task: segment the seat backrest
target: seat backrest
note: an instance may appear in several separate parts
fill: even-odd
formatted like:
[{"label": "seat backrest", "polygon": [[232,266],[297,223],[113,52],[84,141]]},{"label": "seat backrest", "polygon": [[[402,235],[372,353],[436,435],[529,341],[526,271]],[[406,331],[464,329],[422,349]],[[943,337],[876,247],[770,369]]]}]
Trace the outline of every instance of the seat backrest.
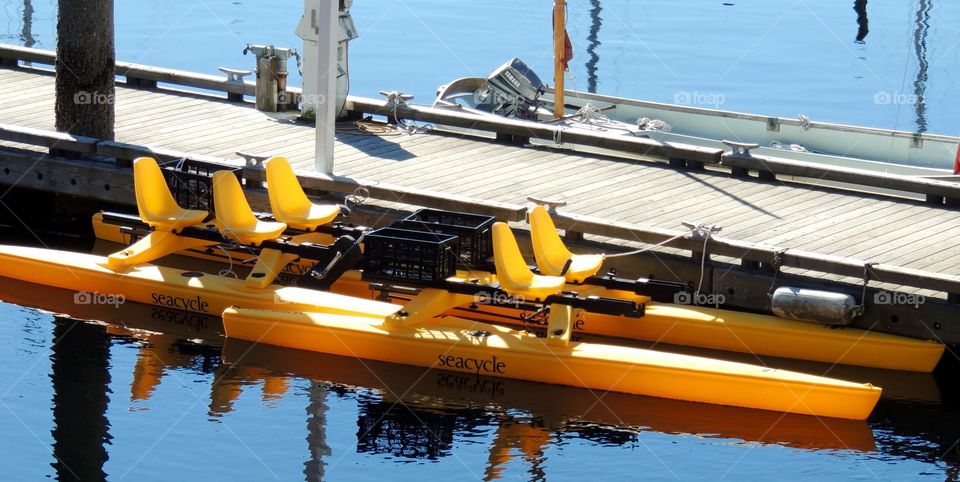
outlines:
[{"label": "seat backrest", "polygon": [[275,156],[265,161],[268,193],[271,209],[277,220],[283,221],[288,215],[306,213],[310,208],[311,202],[304,192],[295,173],[286,158],[279,156]]},{"label": "seat backrest", "polygon": [[240,231],[252,229],[258,221],[248,203],[239,182],[234,173],[227,171],[218,171],[213,174],[213,189],[216,212],[216,219],[220,229],[227,231]]},{"label": "seat backrest", "polygon": [[530,212],[531,237],[535,258],[539,269],[544,275],[557,276],[561,275],[565,264],[573,256],[563,243],[549,214],[543,206],[537,205]]},{"label": "seat backrest", "polygon": [[170,192],[169,188],[160,168],[155,159],[148,157],[140,157],[133,161],[135,195],[139,214],[144,222],[155,227],[156,220],[167,218],[181,210]]},{"label": "seat backrest", "polygon": [[498,279],[505,290],[509,291],[513,288],[523,287],[531,282],[534,276],[524,260],[516,240],[509,226],[503,222],[495,222],[492,228],[494,259]]}]

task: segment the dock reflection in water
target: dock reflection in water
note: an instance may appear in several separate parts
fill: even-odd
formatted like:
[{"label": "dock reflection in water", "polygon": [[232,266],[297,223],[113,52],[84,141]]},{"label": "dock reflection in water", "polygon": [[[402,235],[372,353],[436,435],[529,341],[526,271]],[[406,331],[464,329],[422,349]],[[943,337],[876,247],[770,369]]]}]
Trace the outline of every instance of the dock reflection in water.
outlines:
[{"label": "dock reflection in water", "polygon": [[78,320],[58,319],[53,326],[52,364],[51,377],[54,392],[53,401],[53,453],[55,460],[53,465],[59,480],[104,480],[103,464],[108,460],[107,446],[111,440],[106,410],[110,401],[109,394],[110,373],[109,369],[110,349],[109,339],[104,329]]},{"label": "dock reflection in water", "polygon": [[[746,444],[750,447],[776,446],[810,452],[827,451],[843,458],[859,453],[868,459],[917,460],[936,465],[948,463],[947,476],[956,478],[957,454],[949,452],[960,418],[954,409],[938,404],[883,400],[870,423],[825,419],[616,394],[595,394],[586,390],[359,360],[222,339],[221,320],[130,303],[119,306],[76,305],[70,292],[0,280],[0,290],[6,301],[29,305],[43,299],[42,309],[107,323],[100,326],[58,316],[53,339],[61,340],[54,348],[54,454],[64,463],[54,466],[61,481],[73,479],[67,467],[83,479],[101,479],[109,456],[126,448],[115,444],[108,408],[124,407],[127,389],[131,408],[153,411],[166,408],[153,400],[164,384],[183,384],[182,372],[206,374],[198,379],[207,393],[207,424],[240,424],[260,404],[260,416],[284,432],[302,430],[307,440],[298,446],[282,445],[275,449],[299,455],[306,480],[324,480],[343,457],[373,457],[389,464],[461,458],[464,451],[479,450],[483,453],[474,474],[489,480],[504,477],[543,480],[558,461],[558,447],[566,454],[572,444],[644,449],[650,436],[674,437],[679,451],[689,451],[693,442],[698,450]],[[137,350],[128,373],[117,373],[116,346]],[[130,379],[128,388],[112,383],[111,379]],[[292,404],[299,407],[299,415],[283,408]],[[921,375],[920,386],[933,382]],[[200,428],[185,427],[186,434]],[[234,456],[245,457],[242,448]]]}]

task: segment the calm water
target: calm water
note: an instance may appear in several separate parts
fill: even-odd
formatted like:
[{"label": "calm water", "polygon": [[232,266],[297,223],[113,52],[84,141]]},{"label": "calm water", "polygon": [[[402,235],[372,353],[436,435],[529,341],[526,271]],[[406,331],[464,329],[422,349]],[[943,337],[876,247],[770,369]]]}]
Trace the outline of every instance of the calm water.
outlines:
[{"label": "calm water", "polygon": [[[620,478],[641,476],[652,479],[801,480],[958,480],[960,465],[956,448],[960,415],[943,381],[929,375],[873,374],[894,399],[885,399],[868,422],[836,421],[611,394],[599,399],[586,390],[474,377],[247,344],[221,338],[219,319],[133,304],[101,307],[73,304],[73,293],[0,279],[2,297],[12,303],[43,306],[47,311],[0,303],[0,417],[5,431],[0,443],[5,479],[30,480],[47,476],[61,479],[165,480],[185,476],[191,480],[354,480],[475,479],[552,480],[577,479],[585,473]],[[108,325],[79,321],[49,312],[105,321]],[[922,400],[897,400],[904,395]]]},{"label": "calm water", "polygon": [[[886,397],[868,422],[838,422],[617,395],[597,399],[588,391],[435,372],[223,341],[217,320],[130,304],[118,308],[75,305],[72,293],[0,281],[0,408],[0,460],[4,480],[61,479],[193,480],[520,479],[627,478],[725,480],[960,480],[960,411],[954,370],[931,375],[836,369],[830,374],[873,381],[885,388]],[[575,49],[570,84],[584,90],[670,102],[683,92],[723,100],[722,108],[876,126],[957,134],[959,127],[960,3],[941,1],[868,3],[866,32],[858,22],[853,2],[742,0],[727,2],[609,1],[570,0],[570,30]],[[463,75],[483,75],[510,57],[521,56],[545,77],[550,77],[549,0],[468,2],[358,0],[353,12],[362,36],[351,45],[352,93],[371,96],[379,90],[403,90],[428,103],[437,85]],[[216,74],[216,66],[250,67],[254,60],[240,55],[245,42],[300,46],[292,30],[299,15],[300,1],[117,1],[118,59]],[[55,48],[55,0],[33,1],[31,11],[20,1],[0,0],[0,41]],[[50,311],[107,323],[83,323]],[[807,364],[803,370],[823,373],[828,367]]]},{"label": "calm water", "polygon": [[[957,135],[960,131],[960,28],[960,2],[941,0],[886,1],[822,0],[713,0],[708,2],[664,0],[569,0],[569,31],[575,50],[568,87],[622,96],[792,117],[802,113],[816,120]],[[415,94],[418,101],[429,104],[437,86],[460,76],[485,75],[513,56],[521,57],[552,84],[552,42],[549,34],[551,0],[490,0],[479,2],[428,0],[356,0],[353,11],[361,36],[351,44],[352,94],[376,97],[378,90],[400,90]],[[244,0],[127,0],[116,3],[118,59],[217,74],[216,67],[253,68],[254,58],[241,53],[246,42],[299,48],[302,44],[293,31],[302,10],[301,0],[250,1]],[[40,48],[55,49],[56,0],[32,0],[31,28],[24,30],[24,0],[0,0],[0,41],[31,44]],[[860,16],[853,6],[866,3]],[[299,85],[297,74],[290,81]]]}]

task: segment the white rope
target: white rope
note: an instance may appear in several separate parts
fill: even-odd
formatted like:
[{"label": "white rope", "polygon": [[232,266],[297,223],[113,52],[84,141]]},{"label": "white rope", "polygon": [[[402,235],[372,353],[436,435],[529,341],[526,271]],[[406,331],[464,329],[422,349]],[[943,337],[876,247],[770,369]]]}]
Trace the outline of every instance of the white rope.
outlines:
[{"label": "white rope", "polygon": [[606,258],[610,258],[619,257],[638,254],[645,252],[657,247],[660,247],[673,241],[684,237],[687,235],[686,233],[674,236],[654,245],[649,246],[644,248],[632,251],[622,253],[610,254],[604,254],[603,256]]},{"label": "white rope", "polygon": [[638,128],[642,131],[670,132],[671,126],[667,122],[657,119],[652,119],[645,117],[637,119]]},{"label": "white rope", "polygon": [[563,126],[557,126],[557,127],[553,134],[553,139],[554,143],[558,145],[562,144],[562,136]]},{"label": "white rope", "polygon": [[705,263],[707,255],[707,244],[710,238],[711,234],[711,230],[706,230],[705,232],[703,248],[702,253],[701,268],[700,278],[697,285],[696,294],[700,295],[700,289],[702,285],[703,280],[705,271]]},{"label": "white rope", "polygon": [[770,147],[776,149],[793,151],[794,152],[809,152],[807,148],[802,145],[798,144],[791,144],[785,145],[778,141],[773,141],[770,143]]},{"label": "white rope", "polygon": [[588,103],[583,106],[571,117],[587,123],[604,124],[608,124],[612,122],[610,118],[603,114],[601,110],[589,103]]},{"label": "white rope", "polygon": [[347,209],[348,213],[352,213],[353,209],[362,206],[366,200],[370,198],[370,190],[365,186],[358,186],[352,193],[344,197],[344,207]]},{"label": "white rope", "polygon": [[233,270],[234,262],[229,252],[223,246],[218,244],[217,246],[227,257],[229,262],[229,266],[225,269],[218,272],[218,276],[231,276],[234,278],[238,278],[238,276]]}]

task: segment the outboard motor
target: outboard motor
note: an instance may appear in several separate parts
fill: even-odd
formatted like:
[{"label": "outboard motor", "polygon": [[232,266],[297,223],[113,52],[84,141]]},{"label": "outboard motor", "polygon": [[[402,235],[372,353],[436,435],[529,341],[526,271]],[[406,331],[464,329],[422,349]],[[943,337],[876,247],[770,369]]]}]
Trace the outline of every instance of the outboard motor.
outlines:
[{"label": "outboard motor", "polygon": [[489,89],[480,93],[479,103],[492,104],[492,112],[505,117],[514,117],[526,119],[534,118],[539,104],[538,100],[545,90],[544,84],[533,70],[518,58],[514,58],[493,71],[487,78]]}]

